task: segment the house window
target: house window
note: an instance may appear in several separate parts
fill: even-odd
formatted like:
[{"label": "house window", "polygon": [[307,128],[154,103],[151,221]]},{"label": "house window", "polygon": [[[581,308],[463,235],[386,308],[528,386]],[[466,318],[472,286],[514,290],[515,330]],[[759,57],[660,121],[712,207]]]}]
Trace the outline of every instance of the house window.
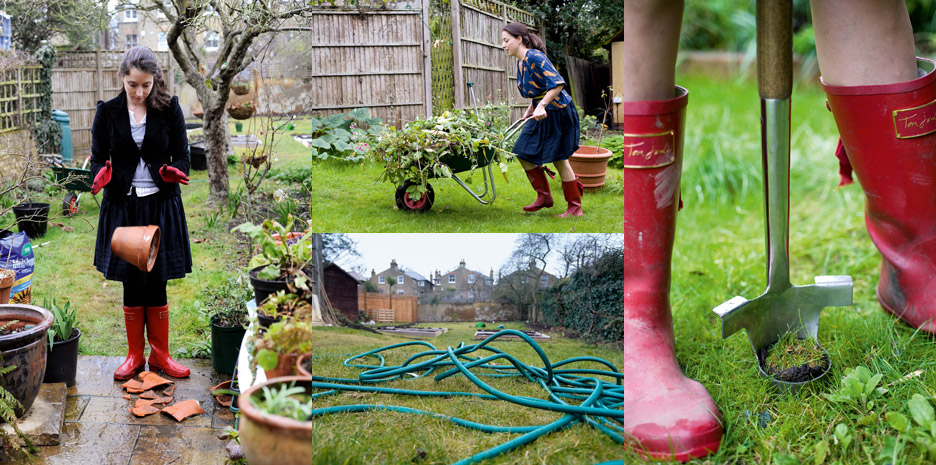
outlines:
[{"label": "house window", "polygon": [[404,289],[398,289],[396,293],[399,294],[404,294]]},{"label": "house window", "polygon": [[138,21],[138,13],[136,9],[128,9],[124,11],[124,18],[125,22],[134,22]]},{"label": "house window", "polygon": [[419,287],[425,287],[426,282],[424,281],[420,281],[419,283]]},{"label": "house window", "polygon": [[468,277],[468,282],[471,284],[475,283],[476,279],[476,277],[474,274],[470,274]]},{"label": "house window", "polygon": [[378,279],[378,283],[381,284],[385,284],[385,277],[383,276],[379,276]]},{"label": "house window", "polygon": [[404,284],[404,275],[399,275],[397,279],[397,284]]},{"label": "house window", "polygon": [[214,31],[206,31],[205,34],[205,50],[210,52],[211,51],[217,51],[220,47],[220,36],[218,32]]},{"label": "house window", "polygon": [[441,279],[437,277],[435,278],[434,279],[434,285],[438,286],[441,285]]},{"label": "house window", "polygon": [[130,50],[129,49],[138,45],[138,36],[135,34],[129,34],[127,35],[126,36],[126,49]]},{"label": "house window", "polygon": [[169,49],[167,39],[167,32],[158,32],[157,37],[157,51],[168,51]]},{"label": "house window", "polygon": [[450,273],[448,281],[450,283],[455,283],[456,281],[455,275]]},{"label": "house window", "polygon": [[526,284],[528,280],[527,277],[528,276],[521,276],[521,282],[522,284]]},{"label": "house window", "polygon": [[548,284],[548,276],[546,275],[542,275],[544,276],[541,276],[540,280],[542,284]]}]

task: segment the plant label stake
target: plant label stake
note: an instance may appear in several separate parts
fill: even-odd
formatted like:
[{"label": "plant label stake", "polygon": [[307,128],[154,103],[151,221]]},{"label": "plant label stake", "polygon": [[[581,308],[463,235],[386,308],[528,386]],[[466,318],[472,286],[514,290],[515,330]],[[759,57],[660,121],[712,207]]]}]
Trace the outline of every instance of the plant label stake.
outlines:
[{"label": "plant label stake", "polygon": [[[848,276],[817,276],[813,285],[793,286],[790,281],[789,262],[790,98],[792,90],[792,0],[771,1],[760,0],[756,3],[758,88],[761,101],[762,151],[764,178],[766,220],[767,288],[762,295],[751,300],[738,296],[723,303],[713,310],[721,319],[723,339],[744,328],[758,360],[758,367],[762,376],[769,377],[765,370],[768,349],[786,333],[796,330],[798,339],[810,338],[816,342],[821,309],[828,306],[846,306],[852,304],[852,278]],[[829,363],[822,375],[805,382],[786,382],[770,377],[781,390],[793,393],[806,384],[822,378],[828,373]],[[823,355],[828,362],[828,353]]]}]

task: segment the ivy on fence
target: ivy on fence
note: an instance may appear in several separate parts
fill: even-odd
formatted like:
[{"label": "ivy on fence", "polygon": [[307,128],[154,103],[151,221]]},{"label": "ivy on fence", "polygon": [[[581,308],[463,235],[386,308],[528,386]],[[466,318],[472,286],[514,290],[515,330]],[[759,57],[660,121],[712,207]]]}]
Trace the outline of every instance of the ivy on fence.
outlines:
[{"label": "ivy on fence", "polygon": [[33,129],[39,153],[59,153],[61,149],[62,129],[58,122],[52,120],[52,69],[55,59],[55,48],[47,44],[39,48],[33,56],[41,67],[38,71],[38,78],[34,89],[38,99],[38,116]]},{"label": "ivy on fence", "polygon": [[587,338],[607,342],[613,342],[623,338],[622,311],[622,304],[624,292],[624,268],[623,251],[617,250],[605,254],[594,262],[591,267],[582,267],[566,279],[544,291],[540,305],[545,324],[558,325],[576,332]]}]

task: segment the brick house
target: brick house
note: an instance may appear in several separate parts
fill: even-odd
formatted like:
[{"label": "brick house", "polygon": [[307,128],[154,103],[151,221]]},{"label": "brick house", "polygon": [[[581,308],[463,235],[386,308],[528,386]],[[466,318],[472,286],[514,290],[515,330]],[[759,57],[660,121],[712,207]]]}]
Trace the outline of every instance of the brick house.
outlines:
[{"label": "brick house", "polygon": [[493,290],[494,285],[493,270],[487,274],[477,271],[468,269],[463,258],[456,269],[442,275],[438,270],[434,272],[433,283],[437,292],[452,292],[479,300],[487,298]]},{"label": "brick house", "polygon": [[434,286],[430,281],[418,273],[413,271],[409,271],[399,267],[395,259],[392,259],[389,268],[379,273],[372,270],[371,274],[370,281],[376,285],[380,293],[384,293],[389,292],[389,286],[386,282],[386,279],[389,275],[395,277],[397,282],[393,287],[393,293],[400,295],[420,295],[432,292]]}]

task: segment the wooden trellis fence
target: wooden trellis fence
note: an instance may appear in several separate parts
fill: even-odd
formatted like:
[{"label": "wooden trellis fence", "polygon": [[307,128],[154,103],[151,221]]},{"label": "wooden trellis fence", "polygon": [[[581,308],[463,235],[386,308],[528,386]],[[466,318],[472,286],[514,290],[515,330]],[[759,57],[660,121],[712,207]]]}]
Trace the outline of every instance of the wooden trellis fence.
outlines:
[{"label": "wooden trellis fence", "polygon": [[0,70],[0,131],[0,185],[10,179],[25,166],[26,155],[34,155],[33,128],[41,111],[39,90],[41,65],[18,65]]}]

